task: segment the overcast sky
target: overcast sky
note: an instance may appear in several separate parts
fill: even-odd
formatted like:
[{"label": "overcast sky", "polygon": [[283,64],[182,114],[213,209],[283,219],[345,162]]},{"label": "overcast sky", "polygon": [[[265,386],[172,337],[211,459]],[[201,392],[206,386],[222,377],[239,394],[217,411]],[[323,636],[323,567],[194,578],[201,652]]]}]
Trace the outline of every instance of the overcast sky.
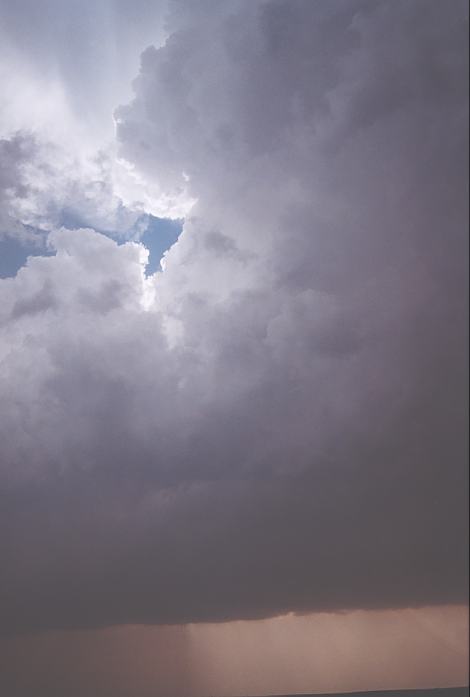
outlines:
[{"label": "overcast sky", "polygon": [[[361,688],[394,686],[405,658],[397,637],[414,636],[422,660],[408,685],[459,684],[466,676],[467,528],[468,10],[461,0],[160,0],[77,2],[0,0],[0,633],[17,666],[7,677],[10,694],[31,697],[31,686],[21,681],[34,640],[55,656],[54,631],[73,643],[85,632],[105,650],[101,637],[135,627],[150,656],[163,643],[158,632],[173,632],[178,659],[169,674],[125,688],[134,697],[160,686],[169,695],[277,690],[272,682],[209,681],[200,647],[218,644],[244,657],[230,675],[251,671],[249,658],[232,638],[234,626],[266,645],[263,620],[280,633],[279,617],[292,613],[292,663],[322,645],[319,633],[357,637],[356,655],[364,656],[396,616],[396,666],[380,676],[363,666]],[[311,672],[298,683],[299,668],[283,668],[282,690],[354,689],[358,671],[343,657],[343,683],[329,683]],[[436,668],[436,651],[414,632],[417,617],[442,638],[454,658]],[[48,697],[59,684],[51,662],[44,678]],[[105,693],[105,688],[82,684],[75,697]],[[80,673],[80,661],[70,661],[70,675]]]}]

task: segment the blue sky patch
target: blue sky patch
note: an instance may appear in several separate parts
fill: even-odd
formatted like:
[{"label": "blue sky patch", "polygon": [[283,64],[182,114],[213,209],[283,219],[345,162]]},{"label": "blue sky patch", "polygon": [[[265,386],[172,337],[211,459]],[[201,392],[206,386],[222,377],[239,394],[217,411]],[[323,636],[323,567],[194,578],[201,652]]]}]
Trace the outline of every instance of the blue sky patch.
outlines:
[{"label": "blue sky patch", "polygon": [[50,256],[56,253],[48,250],[42,245],[24,244],[14,238],[8,237],[0,240],[0,278],[5,278],[14,277],[17,273],[19,269],[25,265],[28,257],[33,256]]},{"label": "blue sky patch", "polygon": [[[141,242],[149,251],[149,259],[146,269],[146,275],[150,275],[160,270],[160,261],[165,251],[169,249],[177,240],[182,230],[183,220],[160,218],[148,214],[141,216],[131,230],[124,236],[116,232],[107,230],[96,230],[110,237],[119,244],[123,244],[131,239]],[[14,277],[19,269],[24,266],[29,256],[49,256],[55,254],[41,245],[25,244],[14,238],[8,237],[0,241],[0,278]],[[69,229],[76,229],[89,226],[76,215],[69,211],[64,211],[60,224]],[[144,232],[139,234],[138,225],[142,227],[146,221],[147,225]]]},{"label": "blue sky patch", "polygon": [[149,251],[149,259],[146,271],[146,275],[151,275],[160,269],[160,261],[164,254],[177,240],[182,230],[183,220],[179,220],[160,218],[149,216],[149,224],[142,236],[140,240]]}]

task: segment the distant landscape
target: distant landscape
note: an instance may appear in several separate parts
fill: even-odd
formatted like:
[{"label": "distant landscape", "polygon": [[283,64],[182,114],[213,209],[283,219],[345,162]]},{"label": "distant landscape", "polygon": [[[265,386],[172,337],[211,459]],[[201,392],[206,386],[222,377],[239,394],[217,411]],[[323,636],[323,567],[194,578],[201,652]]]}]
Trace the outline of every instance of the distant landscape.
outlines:
[{"label": "distant landscape", "polygon": [[456,687],[454,688],[441,688],[425,689],[407,690],[361,691],[342,693],[316,693],[306,694],[308,693],[270,696],[268,697],[332,697],[333,694],[336,697],[370,697],[467,697],[469,694],[469,687]]}]

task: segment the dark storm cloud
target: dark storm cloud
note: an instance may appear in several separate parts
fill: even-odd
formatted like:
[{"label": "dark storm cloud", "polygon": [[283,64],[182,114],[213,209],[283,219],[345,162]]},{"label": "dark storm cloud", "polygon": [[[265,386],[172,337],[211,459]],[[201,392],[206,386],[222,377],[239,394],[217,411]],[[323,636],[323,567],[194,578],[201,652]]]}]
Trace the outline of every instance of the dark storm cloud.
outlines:
[{"label": "dark storm cloud", "polygon": [[176,244],[165,255],[165,273],[145,279],[145,254],[137,244],[120,246],[91,230],[53,232],[56,257],[34,260],[13,279],[2,281],[1,443],[2,463],[0,622],[4,632],[143,622],[166,623],[263,617],[288,611],[407,606],[466,600],[466,476],[467,90],[466,6],[459,2],[273,2],[173,3],[167,22],[171,35],[164,47],[145,51],[133,102],[117,111],[120,152],[146,178],[169,192],[184,190],[197,201]]}]

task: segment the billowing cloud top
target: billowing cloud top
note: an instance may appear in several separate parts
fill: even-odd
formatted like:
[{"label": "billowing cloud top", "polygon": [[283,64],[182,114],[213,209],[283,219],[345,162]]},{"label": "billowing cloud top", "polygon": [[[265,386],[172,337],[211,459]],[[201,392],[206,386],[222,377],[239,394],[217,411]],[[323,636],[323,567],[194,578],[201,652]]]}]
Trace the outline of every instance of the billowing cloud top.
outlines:
[{"label": "billowing cloud top", "polygon": [[[195,201],[178,242],[164,255],[164,272],[145,277],[146,249],[135,241],[120,245],[93,229],[66,230],[47,214],[58,207],[34,204],[34,221],[24,219],[32,188],[21,188],[25,161],[37,160],[37,146],[8,137],[0,146],[13,163],[0,169],[9,235],[16,224],[22,235],[34,225],[46,232],[49,255],[32,258],[14,277],[0,281],[0,435],[1,625],[3,632],[130,623],[172,623],[272,616],[289,611],[408,606],[462,601],[466,598],[467,232],[467,5],[459,0],[347,1],[273,0],[249,2],[170,2],[165,45],[144,50],[132,100],[115,111],[118,156],[139,183],[171,201]],[[123,212],[111,177],[100,209],[100,191],[92,190],[93,216],[151,212],[144,200]],[[78,210],[88,210],[90,195],[72,195]],[[58,188],[51,184],[39,199],[54,202]]]}]

